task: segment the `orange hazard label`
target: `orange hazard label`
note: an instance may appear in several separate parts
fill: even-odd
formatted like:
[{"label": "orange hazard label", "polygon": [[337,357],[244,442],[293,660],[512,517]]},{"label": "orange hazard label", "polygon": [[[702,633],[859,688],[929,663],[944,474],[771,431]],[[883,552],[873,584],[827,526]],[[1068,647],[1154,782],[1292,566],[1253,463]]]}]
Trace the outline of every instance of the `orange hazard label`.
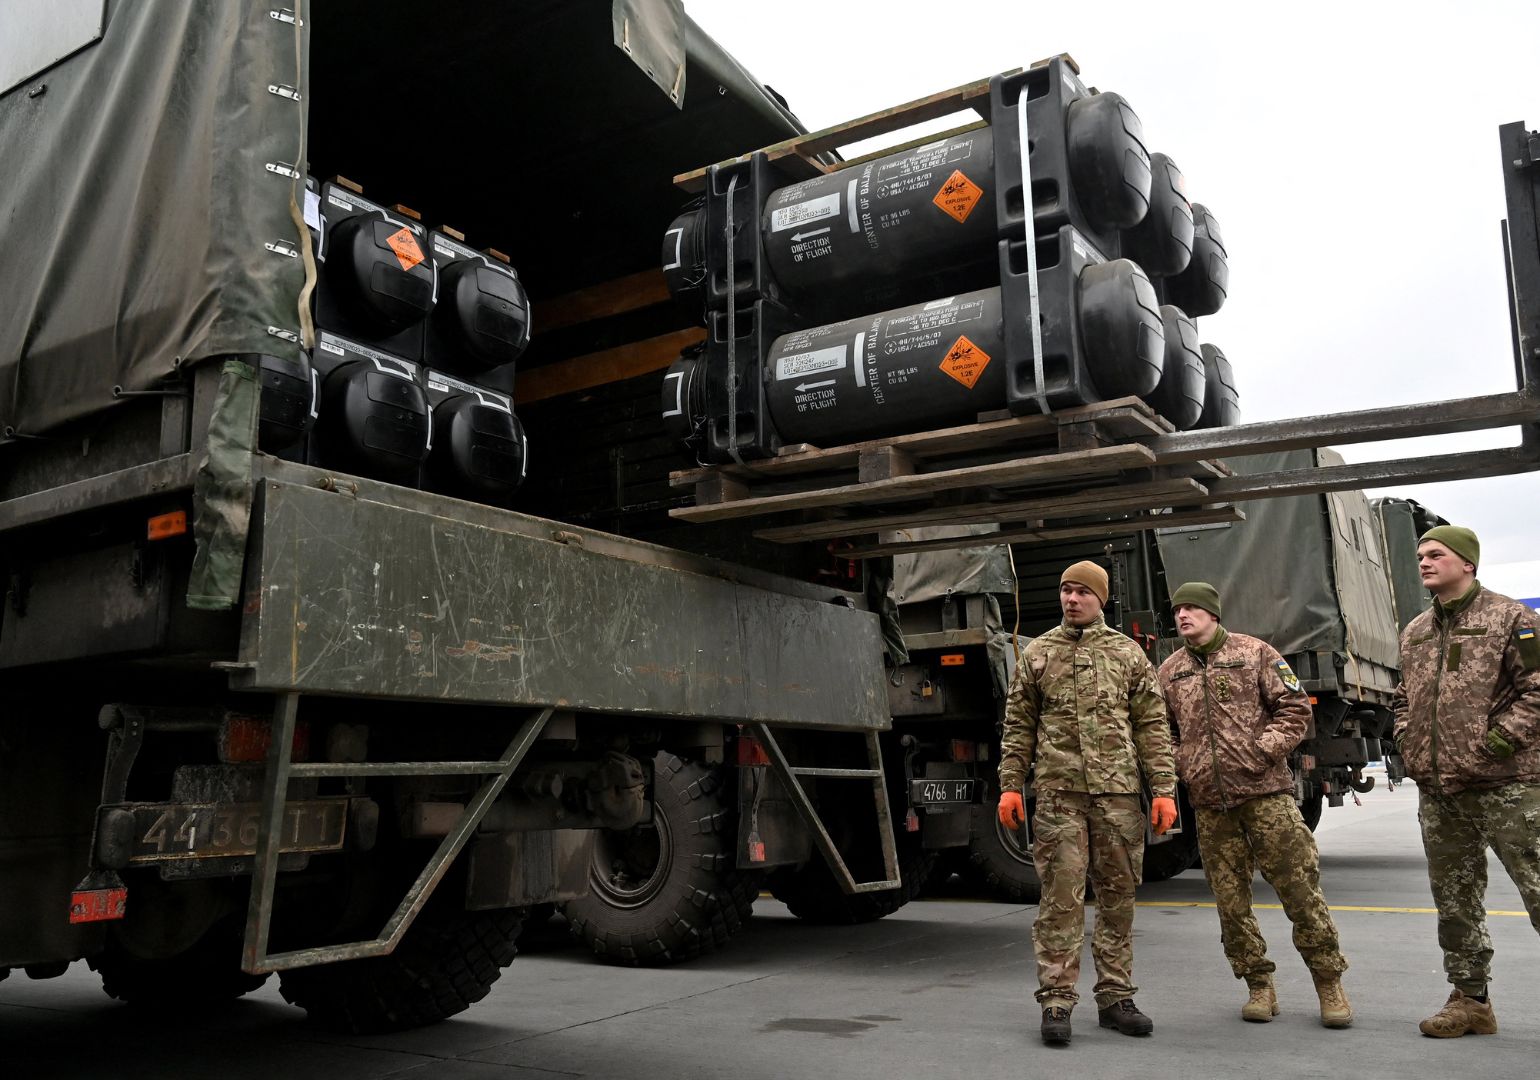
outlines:
[{"label": "orange hazard label", "polygon": [[422,262],[425,257],[412,231],[406,227],[402,227],[388,237],[386,242],[395,254],[403,269],[409,271]]},{"label": "orange hazard label", "polygon": [[932,199],[933,203],[960,223],[965,222],[984,192],[959,170],[954,170]]},{"label": "orange hazard label", "polygon": [[974,387],[991,358],[965,336],[960,336],[939,365],[940,369],[970,390]]}]

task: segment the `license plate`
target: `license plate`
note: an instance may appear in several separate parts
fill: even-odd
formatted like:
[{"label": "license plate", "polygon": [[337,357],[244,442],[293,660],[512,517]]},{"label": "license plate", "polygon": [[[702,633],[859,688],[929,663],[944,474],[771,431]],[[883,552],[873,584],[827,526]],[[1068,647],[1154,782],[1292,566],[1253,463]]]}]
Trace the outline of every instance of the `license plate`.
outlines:
[{"label": "license plate", "polygon": [[[126,805],[136,818],[135,845],[130,862],[143,863],[254,854],[260,829],[262,806],[258,803],[152,803]],[[347,798],[290,802],[285,807],[280,836],[282,852],[326,852],[343,848],[348,802]]]},{"label": "license plate", "polygon": [[975,778],[959,779],[910,779],[910,803],[915,806],[938,807],[966,806],[976,802],[979,780]]}]

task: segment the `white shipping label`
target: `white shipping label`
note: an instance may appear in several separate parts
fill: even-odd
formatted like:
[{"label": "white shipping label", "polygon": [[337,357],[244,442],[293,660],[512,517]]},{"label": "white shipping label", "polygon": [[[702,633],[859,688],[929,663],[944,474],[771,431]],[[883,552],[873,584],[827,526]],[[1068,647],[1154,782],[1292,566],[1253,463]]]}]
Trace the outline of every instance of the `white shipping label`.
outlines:
[{"label": "white shipping label", "polygon": [[778,232],[799,227],[814,222],[829,218],[837,218],[840,213],[840,193],[836,191],[828,195],[780,208],[771,213],[771,232]]},{"label": "white shipping label", "polygon": [[320,200],[319,193],[306,189],[304,193],[304,220],[307,226],[314,230],[321,230]]},{"label": "white shipping label", "polygon": [[846,346],[841,345],[836,347],[821,349],[783,356],[777,360],[776,376],[777,380],[797,379],[812,374],[843,369],[846,365]]}]

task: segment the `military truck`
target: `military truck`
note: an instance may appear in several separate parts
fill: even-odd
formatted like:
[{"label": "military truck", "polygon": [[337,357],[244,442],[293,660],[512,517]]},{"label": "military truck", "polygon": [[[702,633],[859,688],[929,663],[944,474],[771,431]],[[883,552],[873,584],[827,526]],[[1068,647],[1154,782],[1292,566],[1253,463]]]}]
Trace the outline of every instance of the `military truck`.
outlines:
[{"label": "military truck", "polygon": [[[1224,598],[1226,625],[1269,641],[1289,661],[1311,699],[1314,722],[1290,760],[1295,776],[1295,796],[1313,829],[1326,805],[1339,806],[1376,786],[1365,766],[1381,760],[1392,784],[1404,775],[1391,739],[1390,696],[1397,682],[1399,618],[1392,597],[1393,568],[1405,569],[1406,559],[1387,554],[1416,548],[1385,521],[1411,510],[1408,521],[1437,523],[1427,511],[1404,500],[1381,500],[1374,509],[1360,492],[1349,491],[1253,502],[1244,523],[1153,530],[1103,542],[1018,546],[1011,555],[1018,577],[1012,592],[995,597],[959,596],[952,601],[973,633],[953,628],[937,652],[920,652],[908,682],[932,686],[935,699],[971,698],[976,704],[1005,678],[1012,651],[999,644],[1018,613],[1023,634],[1037,634],[1058,622],[1057,582],[1064,565],[1089,557],[1108,569],[1111,586],[1107,622],[1136,640],[1156,665],[1181,645],[1170,614],[1169,593],[1185,580],[1209,580]],[[991,778],[993,766],[981,764],[973,771],[988,788],[974,812],[966,866],[956,859],[946,867],[976,874],[996,893],[1013,900],[1035,900],[1038,882],[1022,835],[999,827],[992,812],[999,793]],[[1167,838],[1148,837],[1145,880],[1163,880],[1196,864],[1197,850],[1192,809],[1181,797],[1181,831]],[[1338,465],[1342,459],[1329,449],[1234,459],[1229,463],[1239,474]],[[953,717],[945,737],[981,744],[1004,713],[998,695],[994,713],[966,710]]]},{"label": "military truck", "polygon": [[[604,838],[642,827],[710,877],[670,893],[664,953],[703,949],[741,895],[737,792],[720,766],[749,754],[777,771],[781,794],[760,812],[800,817],[801,861],[835,852],[804,789],[886,786],[875,734],[888,726],[878,623],[860,587],[799,550],[735,551],[736,538],[698,530],[683,550],[601,530],[584,463],[548,431],[602,445],[628,422],[614,412],[589,428],[581,390],[677,356],[680,331],[655,266],[657,227],[672,214],[674,172],[803,129],[672,3],[635,0],[440,7],[372,2],[195,5],[96,1],[16,5],[0,48],[0,295],[0,575],[0,973],[52,977],[84,957],[114,998],[187,1009],[239,996],[278,972],[285,998],[339,1029],[372,1032],[437,1021],[481,998],[511,959],[524,909],[585,894]],[[897,886],[896,858],[886,814],[868,813],[860,881],[836,860],[835,890]]]}]

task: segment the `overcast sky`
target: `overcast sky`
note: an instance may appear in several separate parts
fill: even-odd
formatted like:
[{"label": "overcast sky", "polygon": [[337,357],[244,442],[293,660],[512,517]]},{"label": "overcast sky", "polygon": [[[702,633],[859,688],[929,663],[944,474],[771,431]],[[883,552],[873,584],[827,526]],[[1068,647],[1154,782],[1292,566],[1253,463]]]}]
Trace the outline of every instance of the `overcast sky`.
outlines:
[{"label": "overcast sky", "polygon": [[[1513,119],[1540,128],[1540,3],[1380,4],[1100,3],[894,0],[880,5],[807,0],[684,0],[688,13],[760,79],[780,92],[807,127],[815,130],[1061,52],[1075,56],[1087,84],[1122,93],[1141,117],[1150,147],[1176,159],[1194,197],[1218,216],[1230,257],[1232,292],[1224,310],[1199,322],[1203,339],[1222,347],[1235,365],[1245,419],[1263,420],[1506,391],[1515,386],[1498,221],[1505,215],[1496,127]],[[1539,474],[1397,489],[1481,534],[1484,581],[1521,596],[1540,595],[1540,478]],[[1510,430],[1344,449],[1350,461],[1512,445],[1518,432]]]}]

